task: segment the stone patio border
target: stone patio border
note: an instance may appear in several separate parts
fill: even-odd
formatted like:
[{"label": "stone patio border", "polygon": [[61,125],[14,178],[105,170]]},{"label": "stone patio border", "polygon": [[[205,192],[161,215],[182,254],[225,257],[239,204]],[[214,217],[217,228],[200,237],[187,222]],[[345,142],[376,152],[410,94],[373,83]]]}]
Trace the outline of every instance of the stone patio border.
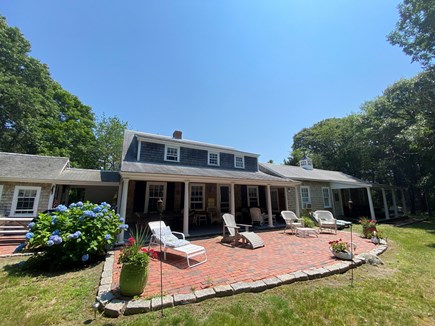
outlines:
[{"label": "stone patio border", "polygon": [[[192,293],[167,295],[160,297],[154,297],[150,299],[127,299],[119,296],[111,291],[114,260],[114,252],[112,251],[107,254],[102,273],[96,299],[99,311],[104,313],[105,316],[115,318],[121,315],[131,315],[145,313],[179,305],[183,305],[197,302],[216,297],[222,297],[247,292],[260,292],[281,285],[321,278],[336,274],[344,273],[350,269],[360,266],[366,262],[365,253],[360,254],[354,257],[353,261],[338,261],[336,263],[317,268],[312,268],[275,276],[253,282],[239,282],[227,285],[222,285],[194,291]],[[370,251],[369,254],[377,256],[387,250],[387,245],[380,245]]]}]

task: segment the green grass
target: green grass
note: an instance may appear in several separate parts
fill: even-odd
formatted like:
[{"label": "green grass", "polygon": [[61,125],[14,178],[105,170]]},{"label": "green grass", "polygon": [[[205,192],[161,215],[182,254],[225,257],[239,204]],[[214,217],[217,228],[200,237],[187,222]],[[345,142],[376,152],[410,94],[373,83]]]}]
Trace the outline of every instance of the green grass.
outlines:
[{"label": "green grass", "polygon": [[[229,297],[212,299],[197,304],[182,306],[164,310],[164,318],[159,311],[143,315],[123,316],[117,319],[109,319],[99,315],[95,321],[90,307],[97,289],[101,264],[83,270],[60,274],[25,273],[17,263],[24,259],[14,258],[0,259],[0,313],[2,325],[76,325],[80,324],[105,325],[296,325],[435,325],[435,223],[431,221],[403,227],[382,226],[382,229],[387,233],[390,247],[381,257],[385,265],[378,267],[364,265],[354,270],[354,281],[351,287],[351,272],[313,281],[302,282],[275,288],[258,294],[248,293]],[[355,233],[360,233],[360,227],[354,226]]]}]

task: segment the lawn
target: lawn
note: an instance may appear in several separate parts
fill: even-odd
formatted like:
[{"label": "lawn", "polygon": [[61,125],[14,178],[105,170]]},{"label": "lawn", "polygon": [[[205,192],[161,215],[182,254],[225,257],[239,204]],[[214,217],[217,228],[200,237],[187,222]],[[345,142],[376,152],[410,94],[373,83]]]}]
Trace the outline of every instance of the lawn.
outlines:
[{"label": "lawn", "polygon": [[[0,258],[0,313],[2,325],[76,325],[80,324],[101,325],[287,325],[317,325],[321,324],[342,325],[435,325],[435,224],[432,220],[404,227],[382,226],[389,238],[389,249],[380,257],[386,264],[379,267],[364,265],[354,270],[353,287],[351,283],[351,272],[318,280],[297,283],[279,287],[260,293],[247,293],[229,297],[212,299],[196,304],[181,306],[164,310],[164,318],[160,312],[152,312],[144,315],[124,316],[117,319],[110,319],[100,316],[93,320],[94,315],[91,307],[97,287],[102,264],[85,269],[61,274],[35,273],[24,272],[20,264],[26,258]],[[360,228],[353,227],[358,232]]]}]

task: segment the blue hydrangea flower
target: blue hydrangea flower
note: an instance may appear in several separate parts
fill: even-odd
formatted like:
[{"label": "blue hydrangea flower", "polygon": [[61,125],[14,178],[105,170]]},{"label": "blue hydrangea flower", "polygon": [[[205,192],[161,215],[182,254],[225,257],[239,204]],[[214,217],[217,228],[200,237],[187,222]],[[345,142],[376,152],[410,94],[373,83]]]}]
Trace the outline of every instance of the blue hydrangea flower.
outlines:
[{"label": "blue hydrangea flower", "polygon": [[119,219],[121,223],[124,223],[125,222],[125,218],[120,217]]},{"label": "blue hydrangea flower", "polygon": [[58,205],[56,208],[57,211],[62,213],[67,211],[69,209],[64,205]]},{"label": "blue hydrangea flower", "polygon": [[110,208],[111,206],[111,205],[105,202],[103,202],[99,205],[102,206],[106,206],[104,207]]},{"label": "blue hydrangea flower", "polygon": [[101,207],[99,206],[95,206],[93,209],[94,212],[97,213],[101,211]]},{"label": "blue hydrangea flower", "polygon": [[122,224],[118,227],[121,229],[127,230],[128,229],[128,225],[126,224]]},{"label": "blue hydrangea flower", "polygon": [[103,214],[104,212],[104,214],[108,212],[108,211],[105,207],[102,211]]},{"label": "blue hydrangea flower", "polygon": [[61,241],[63,241],[61,237],[57,235],[53,235],[49,237],[49,240],[53,241],[54,244],[59,244],[63,242]]},{"label": "blue hydrangea flower", "polygon": [[106,234],[105,237],[106,240],[110,240],[111,239],[111,235],[110,234]]},{"label": "blue hydrangea flower", "polygon": [[98,218],[100,218],[104,216],[104,214],[102,213],[97,213],[96,216]]},{"label": "blue hydrangea flower", "polygon": [[120,218],[120,214],[117,213],[116,215],[119,219]]},{"label": "blue hydrangea flower", "polygon": [[96,215],[93,211],[87,210],[85,211],[83,211],[83,215],[86,217],[88,217],[95,218],[96,216]]},{"label": "blue hydrangea flower", "polygon": [[52,240],[48,240],[47,242],[47,246],[53,246],[54,245],[54,241]]},{"label": "blue hydrangea flower", "polygon": [[58,230],[56,230],[52,232],[52,235],[59,235],[60,233],[60,231]]},{"label": "blue hydrangea flower", "polygon": [[89,254],[84,254],[81,258],[82,261],[85,262],[88,260],[89,260]]},{"label": "blue hydrangea flower", "polygon": [[71,203],[69,206],[69,208],[74,208],[78,205],[75,203]]},{"label": "blue hydrangea flower", "polygon": [[78,207],[82,207],[83,206],[83,202],[80,201],[76,203],[77,208]]},{"label": "blue hydrangea flower", "polygon": [[29,229],[31,229],[35,226],[35,222],[31,222],[28,226]]},{"label": "blue hydrangea flower", "polygon": [[78,236],[76,237],[80,237],[81,233],[82,235],[81,231],[77,231],[74,233]]},{"label": "blue hydrangea flower", "polygon": [[53,225],[57,223],[57,216],[53,216],[52,219],[52,223],[51,224]]},{"label": "blue hydrangea flower", "polygon": [[34,237],[34,233],[30,232],[29,232],[27,233],[26,233],[25,237],[28,241],[29,240]]}]

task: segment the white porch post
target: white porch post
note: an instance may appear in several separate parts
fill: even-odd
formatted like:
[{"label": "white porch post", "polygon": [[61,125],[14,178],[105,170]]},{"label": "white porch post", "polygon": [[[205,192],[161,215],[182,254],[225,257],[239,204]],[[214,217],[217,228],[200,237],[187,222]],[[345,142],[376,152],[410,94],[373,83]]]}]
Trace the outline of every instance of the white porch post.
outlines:
[{"label": "white porch post", "polygon": [[289,206],[288,193],[289,190],[286,186],[284,189],[285,193],[285,210],[289,210]]},{"label": "white porch post", "polygon": [[393,208],[394,206],[394,215],[397,219],[398,215],[397,205],[396,198],[396,190],[394,187],[392,190]]},{"label": "white porch post", "polygon": [[[128,195],[128,191],[129,179],[124,179],[122,185],[122,190],[121,203],[119,212],[120,216],[126,219],[127,199]],[[117,241],[118,244],[123,244],[124,242],[124,229],[121,229],[121,232],[118,234]]]},{"label": "white porch post", "polygon": [[190,195],[189,188],[189,181],[185,181],[184,200],[184,204],[183,223],[183,234],[184,232],[185,236],[189,236],[189,213],[190,209],[189,200]]},{"label": "white porch post", "polygon": [[296,208],[296,214],[298,217],[302,217],[300,215],[299,195],[298,186],[293,187],[295,188],[295,192]]},{"label": "white porch post", "polygon": [[230,206],[231,216],[232,214],[235,218],[236,213],[235,206],[235,187],[234,183],[231,183],[230,192]]},{"label": "white porch post", "polygon": [[269,227],[273,227],[272,209],[271,200],[271,190],[270,185],[267,185],[267,191],[266,195],[267,197],[267,201],[268,219]]},{"label": "white porch post", "polygon": [[401,194],[402,206],[402,210],[405,215],[407,210],[405,196],[404,191],[405,190],[401,189]]},{"label": "white porch post", "polygon": [[384,206],[385,216],[386,219],[389,219],[389,212],[387,200],[385,190],[384,188],[380,189],[382,190],[382,194]]},{"label": "white porch post", "polygon": [[369,204],[371,217],[372,220],[376,220],[376,216],[375,215],[373,203],[371,194],[370,187],[366,187],[367,191]]},{"label": "white porch post", "polygon": [[53,208],[53,204],[56,190],[56,185],[54,184],[52,184],[50,190],[50,194],[49,198],[48,205],[47,209],[51,209]]}]

